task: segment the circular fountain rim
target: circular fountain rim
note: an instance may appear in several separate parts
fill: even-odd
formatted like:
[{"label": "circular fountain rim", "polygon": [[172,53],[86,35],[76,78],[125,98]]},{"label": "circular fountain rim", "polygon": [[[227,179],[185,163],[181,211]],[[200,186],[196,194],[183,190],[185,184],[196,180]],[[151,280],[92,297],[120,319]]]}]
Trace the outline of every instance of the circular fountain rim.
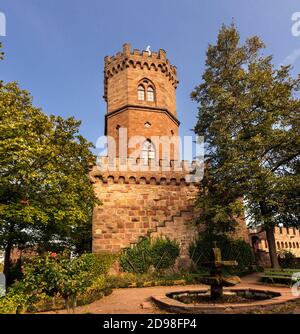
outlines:
[{"label": "circular fountain rim", "polygon": [[209,303],[187,304],[179,301],[168,296],[172,294],[191,293],[204,293],[210,290],[206,288],[190,289],[174,291],[171,291],[162,295],[157,295],[152,297],[153,302],[162,309],[166,310],[170,312],[179,313],[209,313],[228,312],[236,310],[246,311],[250,311],[256,309],[261,309],[268,308],[283,304],[287,302],[298,300],[300,299],[299,297],[292,296],[288,296],[285,294],[283,294],[277,290],[272,290],[253,287],[245,288],[240,288],[225,288],[224,292],[228,291],[232,292],[244,290],[244,291],[259,292],[263,292],[278,295],[270,299],[260,300],[252,302],[242,303],[226,303],[222,304],[214,303]]}]

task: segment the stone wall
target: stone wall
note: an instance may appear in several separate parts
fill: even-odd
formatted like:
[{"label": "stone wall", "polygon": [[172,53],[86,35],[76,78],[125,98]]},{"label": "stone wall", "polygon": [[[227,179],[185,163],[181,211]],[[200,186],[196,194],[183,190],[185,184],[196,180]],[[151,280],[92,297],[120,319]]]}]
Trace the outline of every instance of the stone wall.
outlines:
[{"label": "stone wall", "polygon": [[193,205],[198,190],[196,186],[192,184],[187,184],[182,181],[178,183],[174,179],[170,182],[151,179],[148,184],[146,180],[141,182],[131,179],[128,183],[124,183],[124,179],[116,180],[109,178],[106,183],[100,180],[94,183],[95,193],[101,201],[103,205],[99,206],[94,209],[93,220],[93,252],[116,252],[133,244],[137,243],[140,237],[145,236],[155,237],[163,235],[179,242],[181,250],[181,257],[186,257],[188,253],[188,246],[197,236],[197,228],[192,224],[196,215]]},{"label": "stone wall", "polygon": [[[188,258],[188,247],[198,237],[199,229],[193,223],[199,214],[195,209],[195,200],[200,190],[196,184],[187,181],[184,177],[187,171],[163,171],[162,166],[158,172],[149,171],[129,172],[113,171],[99,171],[96,166],[90,174],[96,196],[101,200],[102,205],[95,207],[93,215],[93,252],[117,252],[138,242],[140,237],[148,236],[154,238],[162,235],[178,241],[181,251],[180,257],[184,259]],[[248,241],[248,234],[244,218],[240,219],[234,237]]]}]

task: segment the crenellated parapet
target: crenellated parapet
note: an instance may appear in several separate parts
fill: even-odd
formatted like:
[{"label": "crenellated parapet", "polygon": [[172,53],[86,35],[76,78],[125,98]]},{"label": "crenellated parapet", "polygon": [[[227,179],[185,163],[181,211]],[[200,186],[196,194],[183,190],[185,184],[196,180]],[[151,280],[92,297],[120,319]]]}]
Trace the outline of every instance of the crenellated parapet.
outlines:
[{"label": "crenellated parapet", "polygon": [[127,159],[122,159],[116,158],[111,160],[107,157],[99,157],[96,165],[92,169],[90,173],[90,178],[92,183],[99,182],[104,183],[137,184],[166,185],[193,185],[199,182],[195,175],[195,171],[197,166],[196,162],[182,161],[165,161],[161,160],[149,165],[144,165],[142,161]]},{"label": "crenellated parapet", "polygon": [[107,101],[107,83],[109,79],[113,77],[120,72],[128,68],[139,69],[146,69],[150,71],[160,71],[172,84],[176,88],[178,84],[177,75],[177,71],[176,66],[171,65],[168,59],[167,59],[165,50],[161,49],[157,52],[150,52],[143,50],[143,51],[135,49],[131,52],[131,47],[129,43],[123,44],[123,51],[118,53],[113,56],[105,56],[104,81],[104,97]]}]

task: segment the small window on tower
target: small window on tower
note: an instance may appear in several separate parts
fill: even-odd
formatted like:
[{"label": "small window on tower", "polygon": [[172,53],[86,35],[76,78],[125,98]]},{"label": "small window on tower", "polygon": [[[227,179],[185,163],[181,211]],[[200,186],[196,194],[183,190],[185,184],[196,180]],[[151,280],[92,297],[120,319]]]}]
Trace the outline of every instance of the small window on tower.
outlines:
[{"label": "small window on tower", "polygon": [[147,89],[147,100],[151,102],[155,101],[154,100],[154,90],[152,86],[149,86]]},{"label": "small window on tower", "polygon": [[138,87],[138,100],[143,101],[145,100],[145,90],[144,86],[140,85]]}]

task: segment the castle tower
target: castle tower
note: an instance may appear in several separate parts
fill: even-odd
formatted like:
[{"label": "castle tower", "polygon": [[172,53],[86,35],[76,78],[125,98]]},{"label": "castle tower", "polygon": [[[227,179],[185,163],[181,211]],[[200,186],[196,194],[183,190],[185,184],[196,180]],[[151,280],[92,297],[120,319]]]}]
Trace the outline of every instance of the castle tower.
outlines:
[{"label": "castle tower", "polygon": [[[198,236],[198,228],[192,223],[197,215],[194,205],[195,199],[199,192],[198,184],[193,182],[193,178],[187,177],[190,172],[185,163],[179,160],[178,145],[178,131],[179,123],[176,112],[176,88],[178,83],[176,68],[170,64],[166,57],[165,51],[153,52],[135,50],[132,52],[129,44],[124,44],[123,51],[111,57],[105,57],[104,82],[104,97],[107,103],[107,112],[105,118],[105,134],[112,139],[108,143],[108,156],[101,158],[91,171],[90,178],[94,186],[95,194],[100,200],[102,204],[94,208],[93,217],[93,252],[117,252],[138,242],[141,237],[148,236],[152,238],[164,236],[177,241],[181,248],[180,263],[187,263],[189,258],[188,253],[189,246]],[[170,139],[170,153],[165,156],[164,145],[162,141],[155,142],[155,137]],[[130,145],[129,141],[136,136],[141,137],[142,141],[136,146]],[[241,224],[241,229],[236,233],[248,239],[246,227]],[[147,165],[152,168],[117,168],[122,165],[125,160],[125,167],[131,167]],[[129,155],[134,151],[138,152],[140,158],[133,158]],[[127,133],[127,138],[120,138],[124,129]]]},{"label": "castle tower", "polygon": [[[105,119],[105,135],[109,136],[114,139],[115,145],[109,142],[108,147],[108,155],[113,157],[114,153],[118,157],[128,157],[135,151],[143,158],[155,159],[179,160],[178,133],[179,122],[177,118],[176,109],[176,88],[178,83],[177,78],[176,68],[169,63],[164,50],[160,49],[158,53],[149,51],[143,51],[135,50],[131,53],[131,48],[129,44],[123,44],[123,51],[112,57],[105,57],[104,82],[104,98],[107,103],[107,113]],[[158,142],[159,138],[167,138],[170,142],[169,152],[163,153],[163,142]],[[135,136],[142,136],[145,140],[141,139],[141,142],[135,143],[128,149],[128,141]],[[122,144],[119,143],[122,129],[127,131],[127,138],[121,140]],[[121,144],[126,150],[120,151]],[[157,138],[151,141],[151,137]]]}]

